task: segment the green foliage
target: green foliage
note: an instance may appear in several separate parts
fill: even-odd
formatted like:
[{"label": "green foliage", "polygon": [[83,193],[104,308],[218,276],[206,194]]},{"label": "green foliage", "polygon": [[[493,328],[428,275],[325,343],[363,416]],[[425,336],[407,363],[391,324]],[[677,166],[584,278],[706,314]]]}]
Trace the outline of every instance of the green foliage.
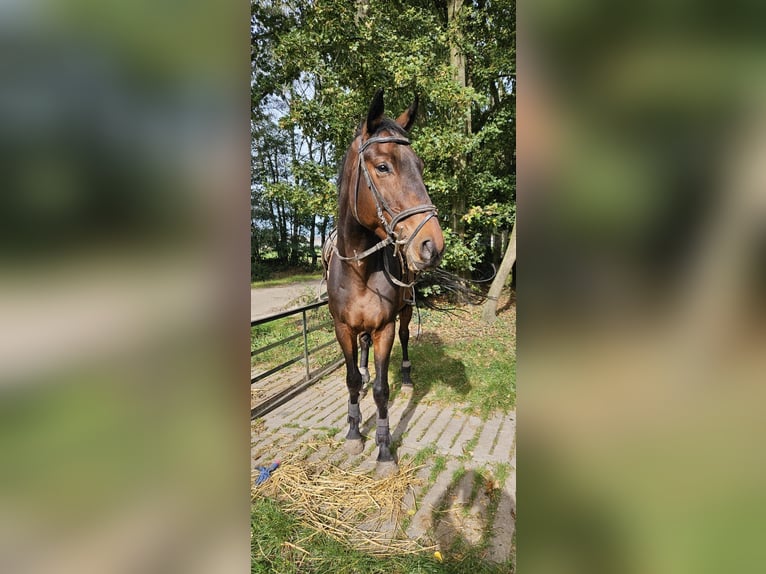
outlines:
[{"label": "green foliage", "polygon": [[271,275],[271,271],[268,266],[260,262],[251,262],[251,282],[258,281],[263,281],[268,279]]},{"label": "green foliage", "polygon": [[[440,2],[395,3],[380,0],[358,3],[341,0],[251,2],[253,162],[253,207],[255,226],[276,229],[272,241],[281,258],[290,256],[288,247],[277,248],[291,234],[304,234],[315,225],[330,225],[338,201],[333,176],[376,88],[385,87],[387,112],[394,117],[410,104],[415,94],[420,94],[420,115],[413,132],[413,148],[425,162],[424,180],[441,214],[442,228],[451,228],[457,236],[449,236],[448,268],[469,272],[486,256],[490,235],[510,228],[515,196],[515,0],[464,3],[463,11],[448,21],[446,5]],[[466,85],[458,83],[449,52],[456,47],[466,56]],[[467,211],[471,221],[463,221]]]},{"label": "green foliage", "polygon": [[481,259],[481,253],[478,251],[482,238],[480,234],[475,234],[469,239],[463,238],[462,240],[455,232],[450,229],[444,229],[445,248],[445,252],[442,265],[445,269],[456,272],[469,272],[474,270],[476,265]]},{"label": "green foliage", "polygon": [[470,226],[479,230],[490,231],[494,232],[500,229],[511,229],[515,221],[515,204],[493,202],[483,206],[479,205],[472,206],[463,217],[463,221]]}]

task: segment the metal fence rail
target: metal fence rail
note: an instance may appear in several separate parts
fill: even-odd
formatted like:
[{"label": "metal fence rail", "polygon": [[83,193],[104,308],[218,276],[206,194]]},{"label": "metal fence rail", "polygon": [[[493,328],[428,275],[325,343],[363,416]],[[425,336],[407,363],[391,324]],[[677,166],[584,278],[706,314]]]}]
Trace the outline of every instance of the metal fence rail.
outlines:
[{"label": "metal fence rail", "polygon": [[305,368],[305,373],[301,379],[275,394],[251,409],[251,419],[260,417],[288,401],[308,387],[312,385],[328,373],[334,370],[343,364],[343,357],[312,373],[309,360],[312,355],[334,343],[334,339],[309,348],[308,334],[332,325],[332,321],[326,321],[308,328],[307,312],[327,305],[327,301],[323,300],[256,320],[251,321],[251,328],[295,315],[301,314],[301,331],[251,351],[251,358],[261,354],[302,337],[303,341],[302,353],[292,357],[273,367],[251,378],[251,385],[303,360]]}]

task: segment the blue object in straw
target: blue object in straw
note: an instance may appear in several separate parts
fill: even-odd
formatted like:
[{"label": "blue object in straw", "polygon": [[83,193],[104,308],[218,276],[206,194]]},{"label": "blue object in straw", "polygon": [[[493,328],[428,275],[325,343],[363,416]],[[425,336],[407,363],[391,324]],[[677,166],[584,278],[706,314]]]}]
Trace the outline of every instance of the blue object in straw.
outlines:
[{"label": "blue object in straw", "polygon": [[275,460],[271,465],[267,466],[259,466],[255,468],[259,473],[255,483],[256,486],[260,485],[266,481],[270,477],[272,472],[279,466],[280,462],[279,460]]}]

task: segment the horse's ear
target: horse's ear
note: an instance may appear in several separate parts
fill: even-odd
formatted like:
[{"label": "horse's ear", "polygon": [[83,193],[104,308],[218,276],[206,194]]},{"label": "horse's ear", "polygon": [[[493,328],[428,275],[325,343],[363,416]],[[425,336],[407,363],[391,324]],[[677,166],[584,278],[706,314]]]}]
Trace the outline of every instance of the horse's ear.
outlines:
[{"label": "horse's ear", "polygon": [[414,100],[410,107],[401,114],[396,120],[396,121],[405,131],[409,132],[411,128],[415,121],[418,109],[419,97],[416,95]]},{"label": "horse's ear", "polygon": [[384,111],[384,106],[383,95],[384,91],[381,87],[376,93],[369,107],[365,128],[367,135],[373,134],[382,120]]}]

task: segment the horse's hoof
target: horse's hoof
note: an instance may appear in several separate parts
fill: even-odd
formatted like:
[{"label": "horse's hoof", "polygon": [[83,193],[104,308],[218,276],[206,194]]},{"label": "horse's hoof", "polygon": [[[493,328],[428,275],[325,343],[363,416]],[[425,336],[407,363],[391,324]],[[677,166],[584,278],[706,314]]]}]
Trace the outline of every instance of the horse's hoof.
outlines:
[{"label": "horse's hoof", "polygon": [[349,454],[354,455],[360,454],[364,449],[364,444],[362,439],[346,439],[344,446],[344,450]]},{"label": "horse's hoof", "polygon": [[406,395],[411,395],[413,391],[413,386],[411,383],[407,384],[408,383],[403,383],[400,389],[400,393]]},{"label": "horse's hoof", "polygon": [[378,478],[385,478],[394,475],[398,472],[398,466],[396,462],[392,460],[383,462],[380,461],[376,463],[376,474]]}]

